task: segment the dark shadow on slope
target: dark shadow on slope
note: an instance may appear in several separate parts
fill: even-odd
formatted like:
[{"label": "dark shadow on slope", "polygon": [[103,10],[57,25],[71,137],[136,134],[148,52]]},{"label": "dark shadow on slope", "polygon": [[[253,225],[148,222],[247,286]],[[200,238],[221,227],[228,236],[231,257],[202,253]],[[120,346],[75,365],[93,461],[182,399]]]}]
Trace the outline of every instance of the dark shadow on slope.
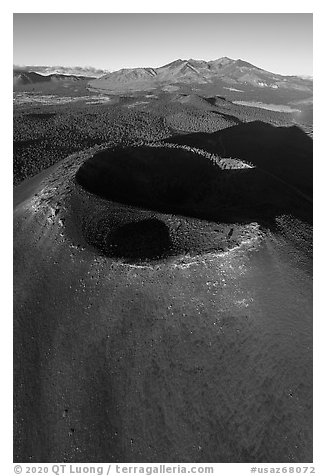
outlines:
[{"label": "dark shadow on slope", "polygon": [[203,97],[208,103],[214,106],[221,105],[221,104],[224,105],[224,103],[228,103],[227,99],[223,96],[220,96],[216,95],[218,96],[208,97]]},{"label": "dark shadow on slope", "polygon": [[175,252],[173,244],[170,235],[169,227],[163,222],[156,218],[147,218],[138,221],[134,221],[116,226],[111,226],[100,221],[96,223],[91,231],[84,229],[84,234],[86,241],[101,252],[105,256],[120,259],[132,263],[161,260]]},{"label": "dark shadow on slope", "polygon": [[212,113],[217,114],[221,116],[226,120],[231,121],[229,120],[233,121],[238,125],[243,123],[239,118],[233,115],[229,114],[223,113],[220,111],[209,111]]},{"label": "dark shadow on slope", "polygon": [[313,187],[313,146],[312,139],[296,126],[288,127],[276,127],[260,121],[244,123],[219,131],[210,134],[206,133],[196,133],[165,139],[169,142],[196,147],[227,157],[238,158],[249,162],[266,173],[270,173],[290,186],[294,187],[307,196],[312,197]]},{"label": "dark shadow on slope", "polygon": [[114,257],[126,258],[130,260],[139,260],[139,258],[146,260],[154,260],[162,258],[171,252],[172,247],[172,243],[167,225],[158,219],[153,218],[144,220],[134,223],[129,223],[115,230],[111,238],[111,252]]},{"label": "dark shadow on slope", "polygon": [[34,139],[21,140],[17,140],[13,142],[13,149],[14,153],[18,148],[24,148],[37,145],[41,142],[43,138],[41,136],[40,138]]},{"label": "dark shadow on slope", "polygon": [[51,119],[57,115],[57,113],[50,113],[39,112],[35,113],[29,113],[24,115],[28,118],[26,119],[39,120],[47,120]]}]

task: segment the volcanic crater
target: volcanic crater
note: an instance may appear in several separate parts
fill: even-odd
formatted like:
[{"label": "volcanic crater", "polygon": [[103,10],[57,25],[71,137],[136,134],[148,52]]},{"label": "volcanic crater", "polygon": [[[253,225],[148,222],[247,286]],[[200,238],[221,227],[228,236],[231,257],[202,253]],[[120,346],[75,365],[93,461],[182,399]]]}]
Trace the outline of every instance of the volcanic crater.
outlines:
[{"label": "volcanic crater", "polygon": [[[187,252],[193,248],[194,223],[204,219],[202,208],[210,198],[214,181],[221,170],[214,162],[199,154],[180,148],[141,146],[129,146],[109,149],[98,152],[83,163],[76,173],[76,181],[80,191],[78,208],[82,210],[81,219],[84,237],[87,242],[106,256],[132,261],[152,261]],[[210,231],[204,240],[198,240],[210,248],[216,247],[216,224],[210,223]]]}]

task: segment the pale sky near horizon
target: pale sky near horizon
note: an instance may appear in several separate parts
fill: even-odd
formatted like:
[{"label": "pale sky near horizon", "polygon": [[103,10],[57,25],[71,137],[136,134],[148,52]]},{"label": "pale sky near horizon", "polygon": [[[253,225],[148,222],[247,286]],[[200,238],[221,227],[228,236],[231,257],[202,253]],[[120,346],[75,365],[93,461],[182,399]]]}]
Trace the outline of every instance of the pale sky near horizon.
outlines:
[{"label": "pale sky near horizon", "polygon": [[14,31],[14,65],[91,66],[112,71],[122,68],[143,67],[157,67],[177,59],[195,59],[212,60],[224,56],[236,59],[240,58],[266,70],[282,74],[312,75],[313,14],[303,13],[241,13],[237,14],[215,13],[190,13],[172,14],[133,13],[123,14],[113,13],[95,14],[18,13],[13,15]]}]

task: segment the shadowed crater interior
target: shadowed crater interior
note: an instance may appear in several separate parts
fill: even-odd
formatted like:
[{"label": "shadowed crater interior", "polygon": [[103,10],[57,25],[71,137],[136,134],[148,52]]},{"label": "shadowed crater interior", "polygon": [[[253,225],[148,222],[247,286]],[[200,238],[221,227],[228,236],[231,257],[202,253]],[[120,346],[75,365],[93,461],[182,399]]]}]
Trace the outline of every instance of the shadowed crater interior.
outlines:
[{"label": "shadowed crater interior", "polygon": [[166,213],[179,213],[194,216],[198,215],[197,206],[206,199],[210,192],[210,187],[220,169],[211,161],[205,157],[190,151],[179,148],[141,146],[130,146],[128,147],[118,147],[99,152],[81,166],[76,175],[77,183],[90,192],[108,200],[141,207]]}]

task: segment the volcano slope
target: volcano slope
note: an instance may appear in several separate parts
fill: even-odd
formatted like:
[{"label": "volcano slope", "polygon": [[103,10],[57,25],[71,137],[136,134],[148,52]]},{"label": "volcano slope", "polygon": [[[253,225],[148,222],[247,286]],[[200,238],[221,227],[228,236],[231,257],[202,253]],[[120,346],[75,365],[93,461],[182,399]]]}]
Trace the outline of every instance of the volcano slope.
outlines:
[{"label": "volcano slope", "polygon": [[14,202],[14,461],[22,462],[312,462],[312,309],[311,204],[301,193],[259,167],[223,170],[218,156],[203,150],[162,143],[108,147],[103,145],[72,155],[16,187]]}]

